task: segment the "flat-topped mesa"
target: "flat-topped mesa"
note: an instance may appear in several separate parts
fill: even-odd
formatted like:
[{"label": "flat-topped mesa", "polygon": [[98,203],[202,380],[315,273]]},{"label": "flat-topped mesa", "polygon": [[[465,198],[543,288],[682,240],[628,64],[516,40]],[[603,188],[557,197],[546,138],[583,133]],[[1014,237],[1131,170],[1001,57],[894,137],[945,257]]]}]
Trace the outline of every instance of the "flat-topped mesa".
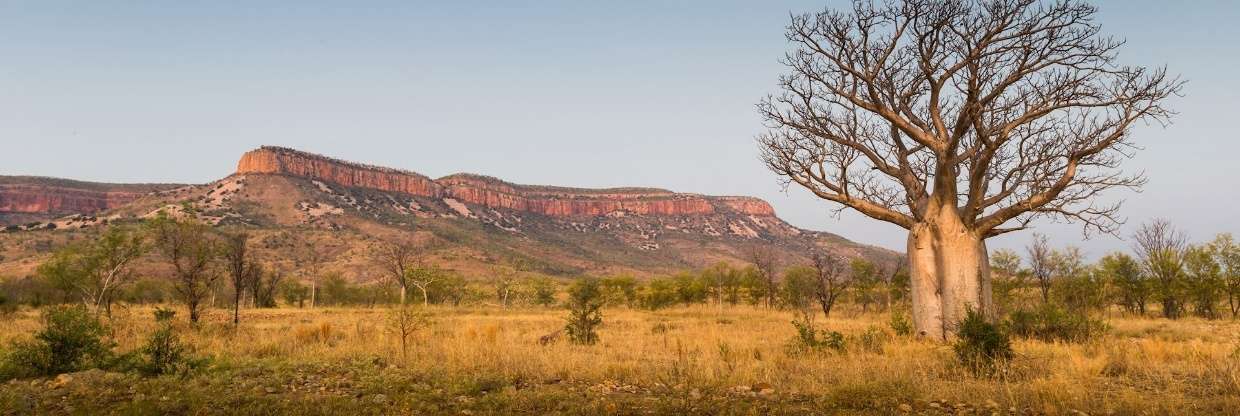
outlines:
[{"label": "flat-topped mesa", "polygon": [[426,176],[412,172],[348,162],[296,150],[276,147],[265,146],[244,154],[238,164],[237,174],[283,174],[334,183],[344,186],[366,188],[430,197],[439,197],[441,192],[440,186]]},{"label": "flat-topped mesa", "polygon": [[618,212],[625,212],[643,215],[709,215],[725,209],[747,215],[774,216],[774,211],[768,203],[757,198],[743,197],[719,197],[679,193],[657,188],[621,188],[591,189],[513,184],[493,177],[469,174],[456,174],[434,180],[413,172],[347,162],[286,148],[264,147],[244,154],[238,166],[238,174],[282,174],[324,181],[344,186],[374,189],[426,197],[449,198],[472,204],[559,217],[574,216],[602,216]]},{"label": "flat-topped mesa", "polygon": [[590,189],[544,186],[516,185],[495,178],[468,174],[455,174],[435,181],[445,187],[445,196],[476,204],[537,213],[550,216],[600,216],[622,211],[643,215],[703,215],[715,213],[715,207],[704,197],[697,195],[679,194],[666,190],[651,188],[626,188]]},{"label": "flat-topped mesa", "polygon": [[42,213],[54,214],[63,213],[73,213],[88,214],[115,208],[133,201],[152,192],[172,188],[180,185],[146,184],[108,184],[39,177],[0,177],[0,213],[21,213],[25,214]]}]

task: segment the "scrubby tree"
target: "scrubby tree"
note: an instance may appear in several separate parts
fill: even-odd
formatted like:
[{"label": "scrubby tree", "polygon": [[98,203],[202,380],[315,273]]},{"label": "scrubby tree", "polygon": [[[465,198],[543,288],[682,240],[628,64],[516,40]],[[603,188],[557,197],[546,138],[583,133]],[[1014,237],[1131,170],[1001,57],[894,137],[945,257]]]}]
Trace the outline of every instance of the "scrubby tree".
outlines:
[{"label": "scrubby tree", "polygon": [[373,262],[382,269],[391,281],[396,284],[400,291],[400,305],[406,304],[410,273],[416,266],[418,253],[417,246],[412,240],[400,239],[378,244],[371,248],[371,257]]},{"label": "scrubby tree", "polygon": [[594,345],[599,339],[597,329],[602,323],[602,295],[598,278],[582,278],[573,284],[569,291],[569,299],[568,303],[569,315],[565,330],[570,340],[574,343],[584,345]]},{"label": "scrubby tree", "polygon": [[763,300],[764,304],[768,308],[774,306],[776,296],[778,291],[777,282],[778,255],[775,250],[766,245],[755,245],[749,249],[748,256],[750,261],[754,266],[761,280],[764,285],[763,290],[765,296]]},{"label": "scrubby tree", "polygon": [[639,286],[637,281],[634,277],[626,275],[618,275],[600,279],[600,289],[603,293],[604,301],[605,305],[617,306],[622,305],[631,306],[637,303],[639,297],[638,292]]},{"label": "scrubby tree", "polygon": [[310,288],[300,282],[292,280],[286,280],[280,284],[279,290],[286,303],[302,308],[305,306],[305,302],[309,297]]},{"label": "scrubby tree", "polygon": [[1137,187],[1144,182],[1139,175],[1125,175],[1119,168],[1135,147],[1130,127],[1137,123],[1167,121],[1172,115],[1163,102],[1180,91],[1183,83],[1163,69],[1121,65],[1117,54],[1124,42],[1101,33],[1094,6],[1077,0],[918,1],[873,2],[857,0],[848,11],[829,10],[793,17],[786,33],[792,47],[783,61],[789,72],[780,78],[780,93],[764,99],[758,107],[770,130],[758,137],[764,163],[786,181],[804,187],[818,197],[909,230],[907,252],[910,260],[914,322],[920,335],[947,339],[968,308],[991,312],[990,279],[985,241],[990,237],[1025,229],[1037,219],[1050,217],[1081,222],[1087,231],[1115,232],[1119,205],[1101,205],[1095,197],[1111,188]]},{"label": "scrubby tree", "polygon": [[1127,254],[1116,252],[1103,257],[1098,263],[1098,271],[1106,276],[1115,292],[1114,297],[1117,303],[1129,313],[1141,315],[1145,315],[1147,302],[1151,294],[1152,287],[1139,262]]},{"label": "scrubby tree", "polygon": [[1024,288],[1026,279],[1028,275],[1021,267],[1022,260],[1019,254],[1009,249],[999,249],[991,253],[989,257],[994,294],[996,313],[1001,316],[1005,315],[1017,306],[1020,290]]},{"label": "scrubby tree", "polygon": [[1224,284],[1221,268],[1216,260],[1214,249],[1211,245],[1193,245],[1186,250],[1184,256],[1184,275],[1186,280],[1185,284],[1187,291],[1187,301],[1192,304],[1194,313],[1202,317],[1212,319],[1218,318],[1217,304],[1221,298],[1224,290]]},{"label": "scrubby tree", "polygon": [[1030,272],[1036,281],[1044,304],[1050,303],[1050,296],[1051,280],[1054,274],[1054,264],[1053,251],[1046,236],[1034,233],[1032,242],[1026,247],[1026,251],[1029,258]]},{"label": "scrubby tree", "polygon": [[728,264],[724,262],[719,262],[703,270],[702,276],[710,285],[711,296],[715,299],[717,305],[721,310],[725,302],[734,305],[739,301],[739,295],[741,287],[741,277],[739,272]]},{"label": "scrubby tree", "polygon": [[1161,304],[1163,316],[1170,319],[1180,318],[1183,308],[1184,284],[1183,259],[1187,244],[1187,237],[1166,220],[1157,219],[1141,226],[1133,236],[1134,250],[1142,261],[1144,270],[1153,278],[1154,294]]},{"label": "scrubby tree", "polygon": [[277,270],[264,270],[261,267],[256,269],[256,278],[250,280],[248,290],[253,297],[253,306],[259,308],[272,308],[276,307],[276,294],[282,282],[284,277],[283,273]]},{"label": "scrubby tree", "polygon": [[863,258],[854,258],[849,264],[851,285],[854,299],[857,303],[861,305],[863,313],[869,313],[869,306],[875,302],[880,282],[880,271],[875,263]]},{"label": "scrubby tree", "polygon": [[533,292],[533,304],[545,307],[550,306],[556,303],[556,290],[554,281],[547,277],[536,277],[529,282]]},{"label": "scrubby tree", "polygon": [[510,304],[513,293],[516,291],[518,271],[514,268],[504,267],[500,267],[495,269],[492,273],[490,282],[495,295],[495,299],[501,307],[507,308]]},{"label": "scrubby tree", "polygon": [[781,283],[780,299],[784,306],[794,311],[799,315],[798,319],[803,321],[810,322],[814,314],[813,309],[817,302],[816,291],[818,283],[816,271],[812,267],[799,266],[788,268],[785,272],[784,277]]},{"label": "scrubby tree", "polygon": [[1234,240],[1230,234],[1219,234],[1211,244],[1220,264],[1224,287],[1233,320],[1240,317],[1240,245],[1236,244]]},{"label": "scrubby tree", "polygon": [[846,270],[843,259],[831,253],[820,251],[816,251],[811,254],[811,266],[815,272],[816,282],[815,295],[825,317],[829,317],[838,299],[848,288],[851,282],[849,270]]},{"label": "scrubby tree", "polygon": [[260,266],[253,258],[253,253],[249,246],[249,235],[244,232],[233,232],[229,233],[223,233],[222,256],[227,274],[233,290],[234,325],[239,325],[239,312],[243,295],[246,290],[254,286],[253,282],[261,278],[262,271]]},{"label": "scrubby tree", "polygon": [[59,287],[79,293],[83,302],[94,310],[95,314],[105,313],[111,316],[111,306],[120,288],[134,281],[133,263],[146,253],[147,247],[144,234],[127,227],[113,226],[104,231],[98,238],[60,250],[52,258],[37,269],[38,274]]},{"label": "scrubby tree", "polygon": [[445,272],[437,267],[433,266],[418,266],[406,271],[407,275],[404,280],[407,284],[418,288],[422,295],[424,306],[429,305],[430,298],[429,291],[433,284],[443,278]]},{"label": "scrubby tree", "polygon": [[220,275],[214,268],[214,264],[219,255],[219,244],[216,236],[208,225],[191,219],[173,219],[163,214],[148,223],[154,249],[173,269],[173,288],[180,300],[187,305],[190,322],[197,323],[200,317],[200,306],[212,290]]}]

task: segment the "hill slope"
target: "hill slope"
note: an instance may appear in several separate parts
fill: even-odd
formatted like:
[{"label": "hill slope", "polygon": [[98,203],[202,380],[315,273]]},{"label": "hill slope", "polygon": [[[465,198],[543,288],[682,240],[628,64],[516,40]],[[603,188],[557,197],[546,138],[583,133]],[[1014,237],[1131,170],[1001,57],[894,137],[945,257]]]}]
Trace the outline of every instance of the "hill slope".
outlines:
[{"label": "hill slope", "polygon": [[[648,188],[587,189],[514,184],[481,175],[459,174],[433,179],[414,172],[347,162],[285,148],[265,147],[243,154],[235,173],[211,184],[186,186],[117,185],[107,190],[128,189],[131,193],[103,206],[63,204],[39,215],[65,214],[65,206],[82,208],[70,216],[39,224],[8,227],[7,238],[59,240],[107,221],[126,221],[153,215],[161,210],[176,215],[190,215],[218,225],[247,227],[258,237],[262,249],[286,264],[282,268],[330,267],[358,280],[374,273],[364,262],[368,245],[383,239],[413,236],[428,243],[430,261],[461,271],[481,273],[500,263],[549,274],[614,273],[653,274],[700,267],[720,261],[743,263],[755,246],[775,250],[784,265],[803,261],[813,247],[827,248],[841,254],[889,261],[897,256],[893,252],[848,241],[836,235],[799,229],[778,218],[769,204],[757,198],[708,196]],[[12,250],[4,256],[11,261],[38,255],[38,250]],[[66,194],[91,190],[61,186]],[[0,187],[0,201],[14,199],[3,194],[8,188]],[[9,265],[8,269],[19,272],[28,268]],[[20,178],[7,178],[6,183],[20,184]],[[0,273],[7,267],[0,260]]]}]

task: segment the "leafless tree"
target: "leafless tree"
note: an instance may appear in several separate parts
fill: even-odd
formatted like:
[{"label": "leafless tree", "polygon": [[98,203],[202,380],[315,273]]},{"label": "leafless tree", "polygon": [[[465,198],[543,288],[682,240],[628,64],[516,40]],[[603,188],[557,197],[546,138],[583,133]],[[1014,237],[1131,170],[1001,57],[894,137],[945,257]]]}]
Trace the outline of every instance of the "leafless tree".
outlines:
[{"label": "leafless tree", "polygon": [[173,270],[174,290],[187,306],[191,323],[197,323],[200,317],[200,306],[220,276],[212,267],[219,254],[218,242],[210,227],[191,219],[174,219],[161,215],[149,223],[155,251],[171,264]]},{"label": "leafless tree", "polygon": [[1146,271],[1155,280],[1155,293],[1160,300],[1164,317],[1172,319],[1180,317],[1183,306],[1183,259],[1188,246],[1188,238],[1184,233],[1178,230],[1169,222],[1163,219],[1157,219],[1145,224],[1132,236],[1135,251],[1141,260]]},{"label": "leafless tree", "polygon": [[317,303],[318,284],[323,275],[323,269],[328,263],[332,261],[344,251],[344,247],[332,244],[325,241],[314,241],[306,240],[297,252],[297,262],[302,268],[304,274],[308,277],[311,282],[311,287],[309,292],[310,298],[310,307],[315,307]]},{"label": "leafless tree", "polygon": [[846,262],[838,256],[822,251],[814,251],[811,256],[811,264],[817,275],[815,295],[818,300],[825,317],[829,316],[837,300],[848,288],[851,283]]},{"label": "leafless tree", "polygon": [[1038,283],[1041,295],[1044,303],[1048,303],[1050,294],[1051,281],[1054,270],[1052,258],[1053,250],[1049,247],[1049,242],[1046,236],[1035,233],[1032,241],[1030,245],[1026,247],[1027,256],[1029,257],[1030,271]]},{"label": "leafless tree", "polygon": [[755,245],[750,248],[748,253],[749,261],[753,264],[763,280],[766,286],[765,291],[766,295],[765,300],[765,307],[774,307],[778,289],[776,281],[777,277],[778,257],[778,253],[770,247],[765,245]]},{"label": "leafless tree", "polygon": [[262,270],[258,263],[252,258],[253,254],[248,245],[249,235],[244,232],[235,232],[231,233],[223,233],[222,256],[227,274],[234,290],[234,325],[239,325],[239,311],[243,294],[248,289],[253,288],[256,280],[261,279]]},{"label": "leafless tree", "polygon": [[407,293],[410,282],[411,273],[416,266],[417,259],[419,252],[416,244],[412,240],[400,239],[378,244],[371,249],[372,260],[384,273],[394,283],[400,288],[400,302],[402,306],[406,303]]},{"label": "leafless tree", "polygon": [[945,340],[968,307],[992,310],[985,239],[1026,228],[1036,219],[1049,217],[1083,222],[1086,232],[1114,232],[1122,219],[1117,214],[1118,205],[1098,205],[1094,197],[1109,189],[1139,187],[1144,178],[1120,171],[1121,164],[1135,149],[1129,127],[1140,122],[1166,123],[1173,114],[1163,102],[1181,91],[1182,82],[1162,68],[1120,66],[1116,56],[1124,42],[1102,34],[1094,6],[1081,1],[997,0],[895,0],[884,3],[856,0],[849,11],[830,11],[794,16],[786,32],[792,48],[783,61],[790,72],[780,78],[781,93],[763,99],[758,107],[770,130],[758,137],[764,163],[781,177],[786,186],[795,183],[823,199],[909,230],[908,244],[915,325],[920,334]]}]

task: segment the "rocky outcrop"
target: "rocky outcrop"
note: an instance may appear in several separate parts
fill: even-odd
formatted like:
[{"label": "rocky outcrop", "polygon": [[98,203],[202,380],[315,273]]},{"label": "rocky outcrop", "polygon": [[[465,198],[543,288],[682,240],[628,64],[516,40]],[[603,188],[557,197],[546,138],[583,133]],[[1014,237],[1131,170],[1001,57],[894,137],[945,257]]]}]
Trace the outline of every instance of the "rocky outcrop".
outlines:
[{"label": "rocky outcrop", "polygon": [[554,217],[601,216],[617,213],[677,216],[707,215],[725,211],[757,216],[774,216],[774,209],[761,199],[746,197],[720,197],[679,193],[653,188],[626,188],[590,189],[512,184],[495,178],[469,174],[457,174],[434,180],[415,172],[351,163],[295,150],[275,147],[264,147],[244,154],[237,168],[237,174],[280,174],[313,179],[349,187],[366,188],[432,198],[448,198],[476,205],[535,213]]},{"label": "rocky outcrop", "polygon": [[438,197],[441,191],[440,186],[425,176],[412,172],[346,162],[295,150],[272,147],[263,147],[243,155],[237,167],[237,174],[281,174],[309,178],[351,187],[367,188],[393,192],[399,192],[419,196]]},{"label": "rocky outcrop", "polygon": [[114,208],[131,202],[149,193],[175,187],[180,185],[144,185],[106,184],[37,177],[2,177],[0,181],[0,213],[43,214],[89,214]]}]

